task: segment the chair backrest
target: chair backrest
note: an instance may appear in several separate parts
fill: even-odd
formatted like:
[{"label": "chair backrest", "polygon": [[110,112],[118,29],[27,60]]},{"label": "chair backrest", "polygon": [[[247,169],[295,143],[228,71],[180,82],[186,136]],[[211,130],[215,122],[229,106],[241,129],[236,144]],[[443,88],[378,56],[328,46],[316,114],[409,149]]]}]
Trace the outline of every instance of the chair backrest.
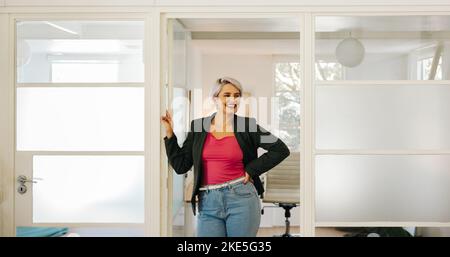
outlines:
[{"label": "chair backrest", "polygon": [[286,159],[271,170],[265,173],[265,192],[263,196],[263,202],[280,203],[300,203],[300,153],[296,152],[292,152]]}]

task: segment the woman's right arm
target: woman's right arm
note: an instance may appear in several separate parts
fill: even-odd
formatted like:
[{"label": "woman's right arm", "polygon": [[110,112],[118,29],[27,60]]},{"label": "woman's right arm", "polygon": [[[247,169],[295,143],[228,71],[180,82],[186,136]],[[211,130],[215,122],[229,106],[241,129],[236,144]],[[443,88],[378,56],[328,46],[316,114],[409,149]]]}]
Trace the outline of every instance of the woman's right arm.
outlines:
[{"label": "woman's right arm", "polygon": [[190,170],[193,164],[192,152],[193,136],[192,128],[188,133],[187,137],[183,144],[181,148],[179,147],[176,135],[173,132],[172,125],[172,121],[170,113],[166,111],[166,116],[162,116],[162,121],[166,128],[166,135],[167,135],[164,139],[166,151],[167,156],[170,164],[177,174],[183,174]]}]

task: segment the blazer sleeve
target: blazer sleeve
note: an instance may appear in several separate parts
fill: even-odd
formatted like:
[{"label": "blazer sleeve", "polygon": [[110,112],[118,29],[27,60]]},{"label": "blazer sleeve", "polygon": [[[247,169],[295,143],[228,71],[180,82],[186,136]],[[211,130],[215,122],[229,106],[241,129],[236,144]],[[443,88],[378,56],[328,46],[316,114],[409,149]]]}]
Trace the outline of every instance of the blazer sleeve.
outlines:
[{"label": "blazer sleeve", "polygon": [[189,171],[193,164],[192,147],[193,149],[193,137],[194,137],[192,128],[193,124],[191,121],[191,129],[188,133],[186,140],[184,142],[182,147],[180,148],[178,144],[177,138],[175,134],[170,138],[164,137],[164,141],[165,145],[166,153],[170,164],[177,174],[183,174]]},{"label": "blazer sleeve", "polygon": [[280,163],[286,158],[290,155],[290,150],[283,141],[276,137],[268,131],[256,124],[256,120],[252,118],[250,124],[253,123],[256,128],[256,132],[251,132],[250,134],[257,148],[261,147],[268,151],[256,159],[251,161],[246,165],[244,169],[251,177],[258,176],[268,171]]}]

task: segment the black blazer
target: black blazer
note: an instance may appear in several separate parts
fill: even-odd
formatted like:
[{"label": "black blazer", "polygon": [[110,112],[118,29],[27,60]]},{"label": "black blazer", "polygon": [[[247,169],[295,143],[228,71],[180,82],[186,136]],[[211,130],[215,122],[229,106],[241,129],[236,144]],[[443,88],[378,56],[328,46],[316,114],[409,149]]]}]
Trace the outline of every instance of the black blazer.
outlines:
[{"label": "black blazer", "polygon": [[[257,124],[255,118],[242,117],[234,114],[234,134],[243,153],[243,157],[244,169],[252,178],[259,195],[263,193],[264,189],[259,176],[276,166],[287,157],[291,154],[285,143]],[[211,124],[212,119],[216,114],[191,121],[191,127],[186,139],[181,148],[179,146],[175,134],[170,139],[164,137],[166,151],[169,162],[177,174],[183,174],[187,172],[194,166],[194,186],[191,200],[194,216],[196,213],[196,196],[201,186],[202,178],[202,152],[205,140]],[[256,150],[260,147],[268,151],[258,158]]]}]

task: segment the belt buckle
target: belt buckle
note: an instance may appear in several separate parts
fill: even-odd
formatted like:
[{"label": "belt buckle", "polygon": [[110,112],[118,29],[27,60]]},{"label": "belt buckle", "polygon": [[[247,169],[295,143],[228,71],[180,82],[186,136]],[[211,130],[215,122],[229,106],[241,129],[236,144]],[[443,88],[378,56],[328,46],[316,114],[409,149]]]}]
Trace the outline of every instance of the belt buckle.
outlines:
[{"label": "belt buckle", "polygon": [[208,191],[210,190],[217,189],[225,187],[230,187],[230,186],[239,182],[243,179],[242,177],[231,181],[230,181],[215,185],[207,185],[203,187],[202,187],[204,191]]}]

